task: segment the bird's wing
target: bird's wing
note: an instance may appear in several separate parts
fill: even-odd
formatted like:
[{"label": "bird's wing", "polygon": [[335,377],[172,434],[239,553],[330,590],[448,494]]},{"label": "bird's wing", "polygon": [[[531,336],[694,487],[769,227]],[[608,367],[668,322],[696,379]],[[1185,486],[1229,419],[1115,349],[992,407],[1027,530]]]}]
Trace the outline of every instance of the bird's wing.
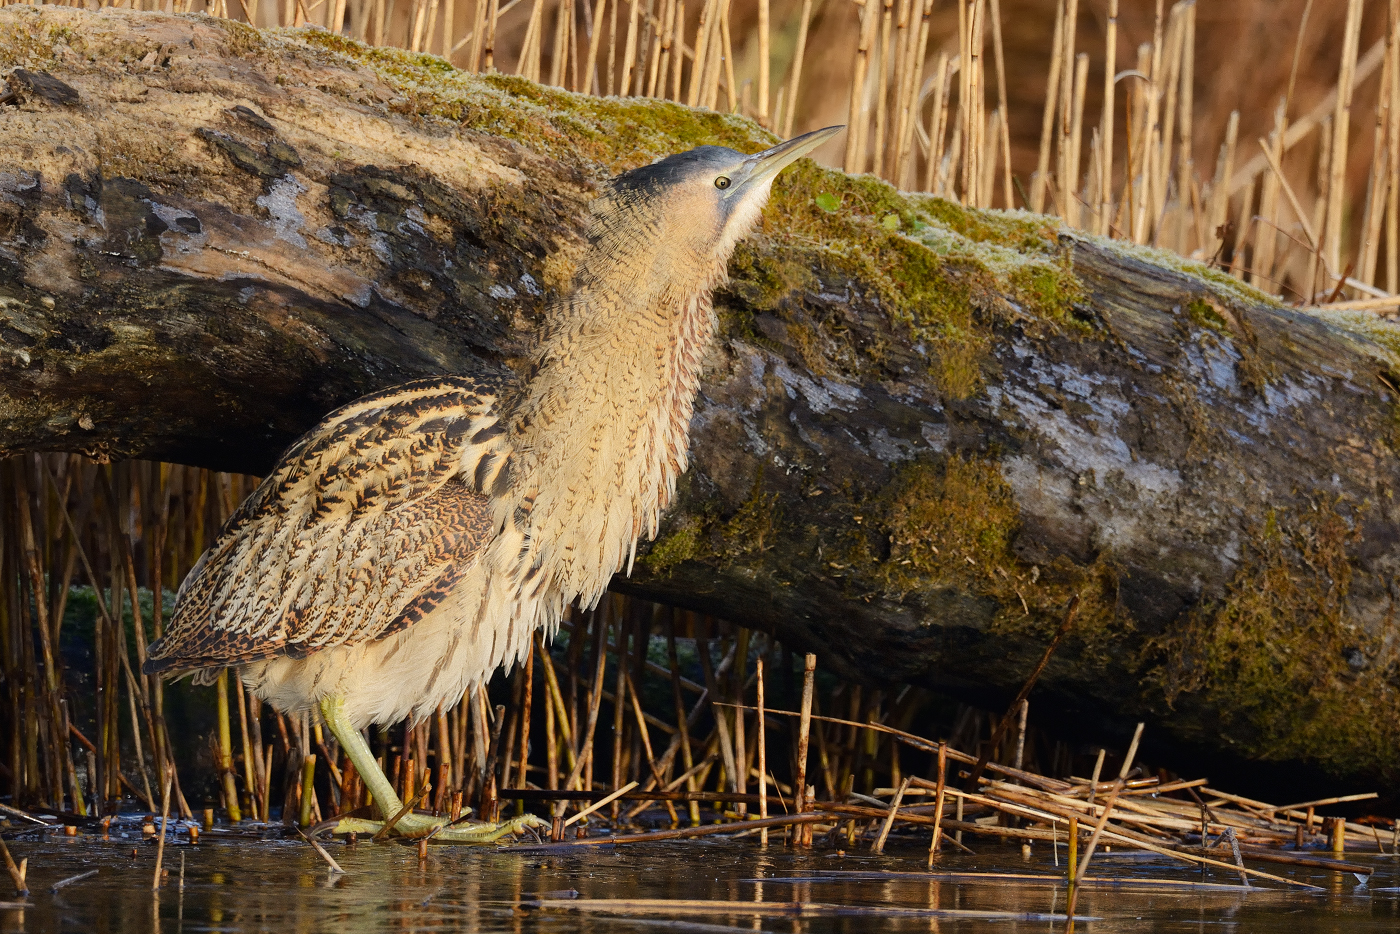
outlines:
[{"label": "bird's wing", "polygon": [[404,384],[360,399],[331,414],[287,450],[275,469],[236,511],[181,586],[170,628],[151,648],[147,671],[196,669],[232,665],[284,655],[299,657],[325,647],[377,639],[412,624],[440,603],[493,534],[492,500],[507,483],[510,454],[490,386],[466,378],[437,378]]}]

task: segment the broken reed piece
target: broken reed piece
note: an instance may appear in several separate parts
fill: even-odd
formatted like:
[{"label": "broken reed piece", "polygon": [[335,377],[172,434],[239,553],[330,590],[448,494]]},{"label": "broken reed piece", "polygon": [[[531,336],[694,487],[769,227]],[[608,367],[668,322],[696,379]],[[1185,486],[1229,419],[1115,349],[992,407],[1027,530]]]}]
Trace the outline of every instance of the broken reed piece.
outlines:
[{"label": "broken reed piece", "polygon": [[941,851],[941,825],[944,807],[946,786],[947,756],[947,746],[946,742],[940,742],[938,746],[936,783],[935,792],[935,819],[928,857],[928,865],[931,869],[936,854]]},{"label": "broken reed piece", "polygon": [[[1087,874],[1088,866],[1103,830],[1112,814],[1114,804],[1126,783],[1127,777],[1131,769],[1145,725],[1139,722],[1117,779],[1104,805],[1104,811],[1097,822],[1086,846],[1084,857],[1075,871],[1076,878],[1081,878]],[[1067,914],[1073,918],[1078,893],[1077,889],[1069,893]],[[1102,749],[1099,759],[1100,765],[1103,757]],[[1093,788],[1091,784],[1091,797]]]},{"label": "broken reed piece", "polygon": [[[757,735],[757,753],[759,778],[760,820],[769,817],[767,793],[768,779],[766,755],[765,696],[764,659],[760,657],[756,661],[757,717],[756,725]],[[768,846],[768,830],[765,826],[760,833],[761,845]],[[765,0],[763,31],[767,29]],[[765,55],[767,44],[765,31],[763,44]],[[764,91],[766,95],[766,65],[765,68]],[[679,727],[685,730],[685,724],[683,719]],[[767,106],[766,101],[763,105],[765,112]]]},{"label": "broken reed piece", "polygon": [[3,855],[4,862],[14,884],[17,896],[26,897],[29,893],[26,884],[25,873],[21,866],[16,865],[3,839],[0,837],[0,855]]},{"label": "broken reed piece", "polygon": [[[798,812],[805,811],[808,798],[807,787],[807,765],[810,737],[812,703],[814,687],[814,676],[817,658],[815,654],[807,653],[804,660],[803,684],[797,745],[797,772],[794,784],[794,792],[797,798],[796,804]],[[810,845],[810,834],[805,827],[798,833],[799,845]]]},{"label": "broken reed piece", "polygon": [[317,756],[313,754],[307,754],[303,760],[301,774],[300,810],[299,814],[298,827],[303,829],[311,826],[312,816],[312,803],[314,792],[314,781]]}]

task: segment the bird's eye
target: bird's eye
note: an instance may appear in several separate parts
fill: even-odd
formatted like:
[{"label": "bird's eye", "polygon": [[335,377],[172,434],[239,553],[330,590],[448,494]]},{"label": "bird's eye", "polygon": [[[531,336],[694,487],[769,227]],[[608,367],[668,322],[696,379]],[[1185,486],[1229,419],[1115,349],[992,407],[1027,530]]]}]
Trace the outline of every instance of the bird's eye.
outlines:
[{"label": "bird's eye", "polygon": [[724,190],[730,186],[730,179],[725,176],[720,176],[715,179],[714,185],[717,189]]}]

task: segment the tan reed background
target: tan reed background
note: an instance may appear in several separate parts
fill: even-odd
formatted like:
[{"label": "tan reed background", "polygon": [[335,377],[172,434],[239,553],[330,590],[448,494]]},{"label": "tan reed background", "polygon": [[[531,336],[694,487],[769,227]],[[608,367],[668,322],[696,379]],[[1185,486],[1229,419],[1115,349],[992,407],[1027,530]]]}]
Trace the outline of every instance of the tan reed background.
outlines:
[{"label": "tan reed background", "polygon": [[[1275,29],[1297,39],[1271,53],[1286,81],[1238,96],[1270,112],[1218,112],[1226,95],[1200,78],[1221,71],[1197,53],[1222,46],[1200,32],[1202,10],[1193,3],[1134,2],[1101,0],[475,0],[174,0],[145,8],[226,16],[265,26],[317,25],[367,42],[441,54],[468,71],[501,70],[587,93],[648,96],[745,114],[784,136],[840,120],[852,128],[828,159],[897,184],[978,207],[1030,207],[1098,235],[1176,250],[1294,303],[1391,312],[1397,308],[1397,198],[1400,194],[1400,0],[1280,3]],[[99,464],[74,455],[31,455],[0,461],[0,635],[7,711],[0,779],[16,801],[109,815],[124,794],[156,812],[163,775],[173,770],[175,810],[188,817],[212,794],[232,817],[266,818],[277,807],[311,821],[354,806],[364,793],[332,739],[308,720],[282,717],[244,694],[236,678],[221,678],[208,720],[217,725],[206,749],[198,726],[209,692],[139,675],[147,644],[159,635],[175,587],[254,480],[166,463]],[[761,683],[772,705],[796,709],[802,665],[766,635],[620,597],[610,597],[598,611],[574,614],[564,642],[425,723],[378,732],[373,741],[406,798],[429,786],[428,806],[450,812],[466,803],[492,814],[506,788],[617,789],[628,781],[698,794],[710,788],[739,803],[764,773],[763,791],[789,798],[803,780],[791,754],[763,759],[772,729],[794,734],[786,720],[742,715],[715,702],[753,705]],[[814,784],[827,796],[902,784],[901,745],[877,730],[819,721],[812,726]],[[918,688],[884,692],[818,681],[814,703],[856,724],[927,725],[936,701]],[[956,744],[975,750],[991,732],[990,719],[970,708],[940,709]],[[1069,774],[1068,747],[1037,748],[1006,734],[994,756],[1020,748],[1048,774]],[[1027,130],[1027,87],[1040,94]],[[1039,30],[1042,55],[1026,55]],[[697,801],[681,805],[698,822]]]},{"label": "tan reed background", "polygon": [[1019,207],[1058,215],[1070,226],[1203,260],[1295,305],[1335,304],[1384,312],[1400,308],[1400,236],[1396,226],[1400,129],[1392,102],[1400,86],[1395,47],[1400,28],[1400,0],[1287,0],[1230,4],[1228,13],[1187,0],[1168,5],[1157,0],[458,0],[134,0],[142,8],[226,16],[264,26],[316,25],[367,42],[441,55],[468,71],[499,70],[585,93],[654,97],[747,115],[783,136],[837,121],[852,130],[822,155],[851,172],[871,172],[907,190],[931,192],[976,207]]}]

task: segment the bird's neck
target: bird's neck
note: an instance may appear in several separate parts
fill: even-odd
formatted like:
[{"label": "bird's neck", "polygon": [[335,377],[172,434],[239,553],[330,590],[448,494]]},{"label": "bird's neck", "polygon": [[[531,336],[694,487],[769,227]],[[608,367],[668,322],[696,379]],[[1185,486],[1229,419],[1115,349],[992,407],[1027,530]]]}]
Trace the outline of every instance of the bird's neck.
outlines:
[{"label": "bird's neck", "polygon": [[613,572],[630,568],[639,535],[655,536],[659,516],[673,498],[677,478],[686,470],[690,421],[704,354],[716,328],[710,293],[724,269],[712,261],[687,283],[657,276],[657,256],[619,256],[615,250],[608,258],[610,273],[604,280],[581,272],[573,298],[553,308],[533,376],[511,422],[520,470],[514,487],[529,505],[528,531],[535,562],[550,571],[564,601],[579,599],[587,606],[600,596]]}]

